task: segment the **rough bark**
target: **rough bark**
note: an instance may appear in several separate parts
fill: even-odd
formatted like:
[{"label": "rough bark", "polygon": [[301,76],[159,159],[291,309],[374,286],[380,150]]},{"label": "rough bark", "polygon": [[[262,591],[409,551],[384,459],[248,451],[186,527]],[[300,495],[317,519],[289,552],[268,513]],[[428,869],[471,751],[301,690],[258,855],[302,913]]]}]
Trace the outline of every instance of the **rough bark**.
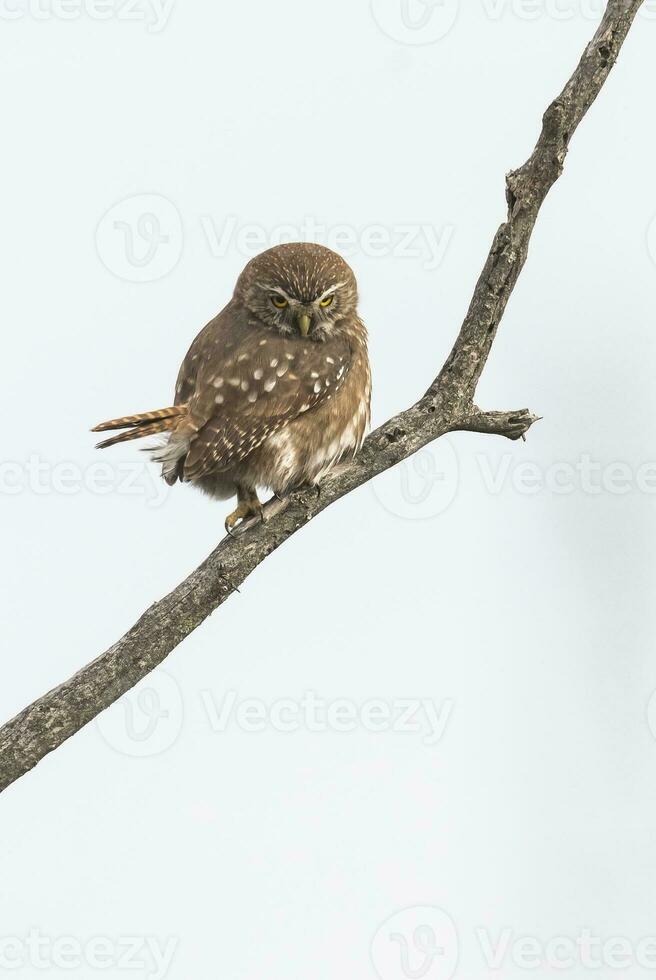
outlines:
[{"label": "rough bark", "polygon": [[610,0],[600,25],[569,82],[546,111],[539,140],[527,163],[506,177],[507,219],[497,232],[457,340],[445,364],[426,394],[413,406],[388,421],[369,436],[356,460],[324,480],[319,496],[313,489],[295,493],[286,502],[268,505],[266,523],[246,527],[236,538],[225,538],[201,565],[164,599],[154,604],[119,641],[69,680],[36,701],[0,729],[0,792],[11,784],[140,681],[239,587],[257,565],[330,504],[449,431],[465,430],[497,434],[514,440],[524,436],[536,419],[527,409],[510,412],[482,412],[473,404],[474,395],[504,311],[527,256],[530,239],[542,202],[561,173],[571,137],[604,84],[643,0]]}]

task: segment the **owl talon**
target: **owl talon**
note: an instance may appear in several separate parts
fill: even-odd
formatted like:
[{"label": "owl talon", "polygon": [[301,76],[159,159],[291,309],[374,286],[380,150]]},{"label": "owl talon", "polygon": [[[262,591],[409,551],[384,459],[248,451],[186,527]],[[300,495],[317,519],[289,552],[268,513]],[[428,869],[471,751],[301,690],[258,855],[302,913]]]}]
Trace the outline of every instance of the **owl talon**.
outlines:
[{"label": "owl talon", "polygon": [[232,513],[228,515],[225,521],[225,530],[230,536],[234,536],[233,531],[238,522],[244,522],[250,518],[258,517],[263,523],[265,519],[262,505],[258,499],[256,498],[240,501],[237,507]]}]

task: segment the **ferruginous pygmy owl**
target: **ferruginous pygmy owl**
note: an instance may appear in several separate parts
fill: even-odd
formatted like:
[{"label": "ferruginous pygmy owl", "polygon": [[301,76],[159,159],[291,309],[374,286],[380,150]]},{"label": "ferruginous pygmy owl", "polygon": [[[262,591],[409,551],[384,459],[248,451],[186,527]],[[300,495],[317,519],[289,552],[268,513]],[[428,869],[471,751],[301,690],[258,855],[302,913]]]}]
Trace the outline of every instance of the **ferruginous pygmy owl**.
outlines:
[{"label": "ferruginous pygmy owl", "polygon": [[168,441],[155,458],[162,463],[162,474],[167,483],[190,482],[220,500],[237,494],[238,506],[225,520],[228,532],[240,520],[263,513],[256,489],[268,488],[280,496],[304,484],[315,484],[337,463],[360,448],[369,423],[371,383],[366,330],[357,313],[357,284],[352,270],[339,255],[317,244],[285,244],[268,250],[249,262],[239,277],[231,302],[197,335],[181,367],[172,407],[113,420],[97,426],[93,431],[128,430],[99,444],[99,448],[153,434],[168,433]]}]

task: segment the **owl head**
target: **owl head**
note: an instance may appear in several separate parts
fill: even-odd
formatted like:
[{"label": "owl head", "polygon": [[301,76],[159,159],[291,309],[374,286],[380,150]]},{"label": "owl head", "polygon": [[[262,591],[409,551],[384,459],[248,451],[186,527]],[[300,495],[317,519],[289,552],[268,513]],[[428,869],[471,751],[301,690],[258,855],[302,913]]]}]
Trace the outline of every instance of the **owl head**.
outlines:
[{"label": "owl head", "polygon": [[263,252],[248,263],[238,280],[234,298],[261,325],[288,337],[298,336],[313,341],[322,342],[346,330],[357,310],[357,284],[351,268],[338,254],[321,245],[308,243],[293,243],[280,245]]}]

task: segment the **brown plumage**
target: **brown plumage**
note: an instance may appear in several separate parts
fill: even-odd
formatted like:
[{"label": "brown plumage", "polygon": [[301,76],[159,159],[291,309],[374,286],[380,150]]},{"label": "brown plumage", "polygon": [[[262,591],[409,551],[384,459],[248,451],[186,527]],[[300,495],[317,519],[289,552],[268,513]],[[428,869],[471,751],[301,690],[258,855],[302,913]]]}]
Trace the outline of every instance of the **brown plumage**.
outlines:
[{"label": "brown plumage", "polygon": [[150,435],[173,430],[180,416],[186,414],[187,406],[172,406],[172,407],[138,415],[126,416],[103,423],[95,427],[92,431],[96,432],[126,429],[130,430],[97,444],[97,448],[107,448],[113,445]]},{"label": "brown plumage", "polygon": [[365,329],[357,313],[357,285],[351,269],[337,254],[319,245],[294,244],[275,247],[251,260],[239,278],[231,302],[197,335],[179,371],[174,407],[118,419],[100,425],[93,431],[128,430],[99,444],[99,448],[157,433],[171,433],[166,446],[158,451],[164,480],[190,482],[222,500],[237,493],[238,509],[225,521],[229,530],[236,521],[261,511],[256,488],[265,486],[280,495],[304,483],[316,483],[336,462],[359,449],[369,423],[371,386]]}]

